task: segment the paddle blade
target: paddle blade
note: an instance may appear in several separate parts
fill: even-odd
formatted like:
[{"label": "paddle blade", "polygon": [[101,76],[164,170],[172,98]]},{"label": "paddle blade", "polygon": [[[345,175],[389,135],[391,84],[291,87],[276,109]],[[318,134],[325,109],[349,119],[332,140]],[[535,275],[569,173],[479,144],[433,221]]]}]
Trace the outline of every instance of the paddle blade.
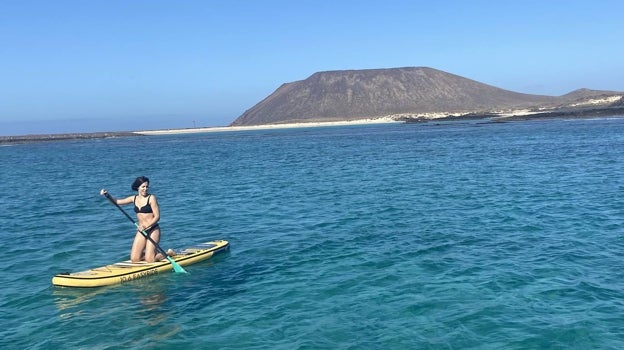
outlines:
[{"label": "paddle blade", "polygon": [[187,273],[187,271],[182,268],[174,259],[169,256],[167,256],[167,260],[172,264],[173,268],[176,273]]}]

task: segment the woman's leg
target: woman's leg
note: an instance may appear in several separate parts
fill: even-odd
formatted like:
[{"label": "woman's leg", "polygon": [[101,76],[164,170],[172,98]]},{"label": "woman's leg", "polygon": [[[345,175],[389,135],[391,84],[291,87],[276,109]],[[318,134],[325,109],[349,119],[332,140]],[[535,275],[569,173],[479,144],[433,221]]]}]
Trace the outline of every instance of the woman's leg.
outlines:
[{"label": "woman's leg", "polygon": [[139,232],[137,232],[135,236],[131,250],[130,258],[132,262],[138,262],[142,260],[143,260],[143,252],[146,247],[146,241],[147,241],[143,234]]},{"label": "woman's leg", "polygon": [[[147,239],[147,243],[145,247],[145,260],[150,263],[157,261],[162,260],[165,256],[161,253],[156,254],[156,248],[155,244],[148,240]],[[160,228],[157,228],[150,232],[149,233],[150,237],[154,242],[159,243],[160,237]]]}]

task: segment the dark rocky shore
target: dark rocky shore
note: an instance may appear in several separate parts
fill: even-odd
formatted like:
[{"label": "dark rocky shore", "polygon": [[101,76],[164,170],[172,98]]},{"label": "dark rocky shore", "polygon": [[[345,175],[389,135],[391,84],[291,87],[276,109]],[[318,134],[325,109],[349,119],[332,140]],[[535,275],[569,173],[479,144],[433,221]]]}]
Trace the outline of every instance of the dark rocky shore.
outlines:
[{"label": "dark rocky shore", "polygon": [[589,118],[595,118],[613,116],[624,116],[624,106],[619,106],[617,107],[594,108],[576,109],[564,109],[545,112],[541,112],[524,115],[515,115],[495,118],[495,120],[508,121],[521,121],[526,120],[549,119],[566,119]]},{"label": "dark rocky shore", "polygon": [[131,137],[144,136],[139,134],[131,132],[97,132],[93,133],[76,133],[54,134],[29,135],[11,136],[0,136],[0,144],[15,144],[22,143],[45,142],[53,141],[76,140],[84,140],[122,137]]},{"label": "dark rocky shore", "polygon": [[593,118],[616,116],[620,116],[624,117],[624,106],[608,106],[610,107],[586,108],[565,108],[546,111],[534,112],[529,114],[507,115],[502,115],[494,113],[471,113],[458,116],[450,115],[446,117],[433,119],[419,116],[398,118],[398,120],[407,123],[425,123],[435,121],[477,120],[486,119],[496,122],[517,121],[556,119],[570,119]]}]

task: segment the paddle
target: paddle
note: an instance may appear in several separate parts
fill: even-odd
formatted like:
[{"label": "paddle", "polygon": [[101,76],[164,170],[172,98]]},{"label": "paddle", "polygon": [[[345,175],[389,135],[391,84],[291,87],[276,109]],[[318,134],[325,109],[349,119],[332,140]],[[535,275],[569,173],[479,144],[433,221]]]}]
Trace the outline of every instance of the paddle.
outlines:
[{"label": "paddle", "polygon": [[[165,255],[167,259],[172,265],[175,272],[183,273],[187,273],[181,266],[162,249],[143,229],[139,231],[151,242],[155,245],[158,251]],[[117,204],[112,198],[108,192],[105,192],[104,194],[108,200],[118,208],[138,229],[139,226],[126,211]]]}]

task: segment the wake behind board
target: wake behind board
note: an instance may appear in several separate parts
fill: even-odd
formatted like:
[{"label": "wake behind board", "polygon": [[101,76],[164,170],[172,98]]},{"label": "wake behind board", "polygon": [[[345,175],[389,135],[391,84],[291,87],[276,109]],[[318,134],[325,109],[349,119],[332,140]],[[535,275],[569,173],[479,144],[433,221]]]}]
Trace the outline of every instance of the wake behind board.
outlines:
[{"label": "wake behind board", "polygon": [[[172,270],[173,266],[166,258],[160,261],[152,263],[141,262],[133,263],[129,260],[87,270],[73,273],[62,273],[55,275],[52,279],[52,284],[56,286],[75,287],[97,287],[122,283]],[[224,240],[219,240],[199,244],[177,251],[175,256],[172,257],[180,266],[186,266],[206,260],[218,253],[227,251],[229,248],[229,242]]]}]

